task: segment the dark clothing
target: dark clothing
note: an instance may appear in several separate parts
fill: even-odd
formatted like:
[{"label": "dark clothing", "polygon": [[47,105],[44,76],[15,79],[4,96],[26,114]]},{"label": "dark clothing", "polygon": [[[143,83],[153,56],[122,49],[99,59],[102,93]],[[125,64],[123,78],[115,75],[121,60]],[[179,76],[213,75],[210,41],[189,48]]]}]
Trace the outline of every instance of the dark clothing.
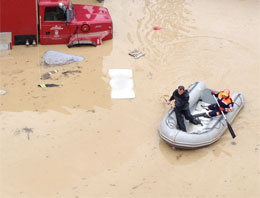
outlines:
[{"label": "dark clothing", "polygon": [[180,110],[185,110],[189,109],[189,94],[187,90],[186,89],[182,95],[179,95],[178,90],[177,88],[173,93],[169,100],[170,101],[175,100],[175,107]]},{"label": "dark clothing", "polygon": [[[209,108],[207,109],[212,110],[208,113],[210,117],[214,117],[220,115],[221,113],[217,104],[212,104],[207,107]],[[223,111],[225,115],[227,112]]]},{"label": "dark clothing", "polygon": [[222,97],[222,92],[218,92],[220,93],[214,94],[217,99],[218,102],[221,108],[222,106],[225,110],[228,109],[232,110],[234,102],[232,98],[231,97],[225,98]]},{"label": "dark clothing", "polygon": [[189,94],[187,90],[186,89],[182,95],[179,95],[177,88],[173,93],[169,100],[170,101],[175,100],[175,108],[174,108],[176,116],[177,122],[177,126],[178,124],[179,129],[186,132],[186,127],[184,123],[184,120],[182,114],[184,115],[185,119],[189,120],[191,123],[195,124],[199,124],[199,123],[191,114],[189,108]]},{"label": "dark clothing", "polygon": [[180,110],[177,108],[173,109],[175,110],[176,118],[177,118],[177,122],[179,129],[186,132],[186,127],[184,123],[184,120],[182,114],[184,115],[185,119],[190,121],[191,123],[196,124],[198,123],[196,121],[191,114],[189,109]]},{"label": "dark clothing", "polygon": [[[233,105],[234,103],[232,99],[233,98],[227,97],[229,98],[223,98],[222,96],[222,92],[218,92],[220,93],[212,94],[217,98],[218,104],[219,102],[220,107],[224,108],[223,113],[226,114],[228,113],[228,110],[232,110]],[[207,107],[209,108],[207,109],[212,110],[208,113],[210,117],[214,117],[220,115],[221,113],[221,112],[218,105],[216,104],[212,104]]]}]

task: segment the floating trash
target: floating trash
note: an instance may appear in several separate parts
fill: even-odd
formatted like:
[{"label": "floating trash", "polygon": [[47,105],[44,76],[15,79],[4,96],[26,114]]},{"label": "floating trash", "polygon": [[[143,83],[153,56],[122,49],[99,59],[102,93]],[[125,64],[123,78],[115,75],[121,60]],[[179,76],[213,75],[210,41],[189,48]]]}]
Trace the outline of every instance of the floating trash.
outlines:
[{"label": "floating trash", "polygon": [[50,71],[46,73],[41,75],[41,78],[42,80],[51,79],[51,75],[56,73],[59,71],[57,70],[52,70],[54,71]]},{"label": "floating trash", "polygon": [[81,71],[79,70],[69,70],[61,73],[64,74],[62,75],[68,76],[68,74],[70,74],[74,75],[76,73],[81,73]]},{"label": "floating trash", "polygon": [[156,26],[152,29],[156,30],[160,30],[164,28],[157,26]]},{"label": "floating trash", "polygon": [[62,85],[54,84],[40,84],[37,86],[42,88],[51,87],[58,87]]},{"label": "floating trash", "polygon": [[145,55],[145,54],[135,49],[136,50],[134,50],[128,54],[131,56],[132,56],[136,59],[137,59]]},{"label": "floating trash", "polygon": [[0,90],[0,95],[2,95],[6,94],[6,91],[4,90]]},{"label": "floating trash", "polygon": [[84,59],[83,57],[79,56],[72,55],[59,52],[50,50],[45,53],[43,57],[45,64],[50,65],[61,65],[70,64],[70,63],[83,61]]}]

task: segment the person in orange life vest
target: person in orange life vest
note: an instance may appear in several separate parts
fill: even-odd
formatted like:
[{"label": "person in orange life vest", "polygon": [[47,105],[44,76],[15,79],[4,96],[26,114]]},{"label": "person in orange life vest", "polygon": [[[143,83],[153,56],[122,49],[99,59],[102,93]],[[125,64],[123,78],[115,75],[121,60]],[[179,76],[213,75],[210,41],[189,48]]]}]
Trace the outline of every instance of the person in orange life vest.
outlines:
[{"label": "person in orange life vest", "polygon": [[214,117],[220,115],[222,110],[224,114],[225,114],[232,111],[233,105],[234,104],[233,100],[230,96],[230,91],[228,89],[224,89],[224,90],[217,93],[215,91],[211,91],[211,94],[215,96],[216,97],[219,104],[219,107],[217,103],[213,104],[212,104],[207,107],[209,111],[210,109],[211,111],[205,114],[204,117],[211,118],[209,117]]}]

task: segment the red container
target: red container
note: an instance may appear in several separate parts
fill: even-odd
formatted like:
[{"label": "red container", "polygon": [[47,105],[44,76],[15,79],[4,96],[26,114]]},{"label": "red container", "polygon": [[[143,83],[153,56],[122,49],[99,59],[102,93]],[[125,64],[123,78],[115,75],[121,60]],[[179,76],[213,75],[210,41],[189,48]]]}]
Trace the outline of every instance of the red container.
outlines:
[{"label": "red container", "polygon": [[38,0],[0,0],[0,32],[11,32],[12,34],[12,44],[18,45],[21,44],[25,44],[26,40],[32,42],[33,40],[37,41],[37,7],[36,1]]}]

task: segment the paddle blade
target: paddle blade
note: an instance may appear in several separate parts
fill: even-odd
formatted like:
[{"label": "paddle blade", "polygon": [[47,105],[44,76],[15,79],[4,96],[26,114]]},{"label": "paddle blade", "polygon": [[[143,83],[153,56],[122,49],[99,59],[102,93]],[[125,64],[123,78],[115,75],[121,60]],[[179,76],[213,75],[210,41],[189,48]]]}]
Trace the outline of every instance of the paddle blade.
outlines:
[{"label": "paddle blade", "polygon": [[227,125],[229,130],[232,137],[233,138],[237,137],[236,136],[230,124],[227,122]]}]

